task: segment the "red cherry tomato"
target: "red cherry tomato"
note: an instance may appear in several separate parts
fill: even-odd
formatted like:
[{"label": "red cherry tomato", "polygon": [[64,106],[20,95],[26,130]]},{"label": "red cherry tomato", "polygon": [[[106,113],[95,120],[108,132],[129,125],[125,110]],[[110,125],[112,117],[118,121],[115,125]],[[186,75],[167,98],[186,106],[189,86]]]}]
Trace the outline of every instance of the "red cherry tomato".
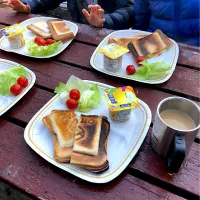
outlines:
[{"label": "red cherry tomato", "polygon": [[139,66],[143,66],[140,64],[139,63],[143,61],[144,61],[144,56],[139,56],[136,60],[136,61]]},{"label": "red cherry tomato", "polygon": [[73,99],[78,100],[80,98],[80,94],[79,90],[75,89],[72,89],[69,93],[70,98]]},{"label": "red cherry tomato", "polygon": [[78,106],[78,101],[74,99],[68,99],[66,102],[67,107],[72,110],[76,109]]},{"label": "red cherry tomato", "polygon": [[129,65],[126,67],[126,71],[128,75],[133,75],[136,71],[135,67],[133,65]]},{"label": "red cherry tomato", "polygon": [[40,46],[45,46],[46,42],[45,39],[39,36],[37,36],[34,40],[35,43]]},{"label": "red cherry tomato", "polygon": [[17,84],[15,84],[10,87],[10,91],[12,94],[16,96],[22,92],[22,86],[16,83]]},{"label": "red cherry tomato", "polygon": [[17,83],[23,87],[24,88],[28,85],[28,81],[26,77],[20,77],[17,79]]},{"label": "red cherry tomato", "polygon": [[37,45],[38,38],[41,38],[38,36],[37,35],[34,39],[34,43],[36,43]]},{"label": "red cherry tomato", "polygon": [[46,41],[46,45],[50,45],[54,43],[55,41],[52,39],[47,39]]}]

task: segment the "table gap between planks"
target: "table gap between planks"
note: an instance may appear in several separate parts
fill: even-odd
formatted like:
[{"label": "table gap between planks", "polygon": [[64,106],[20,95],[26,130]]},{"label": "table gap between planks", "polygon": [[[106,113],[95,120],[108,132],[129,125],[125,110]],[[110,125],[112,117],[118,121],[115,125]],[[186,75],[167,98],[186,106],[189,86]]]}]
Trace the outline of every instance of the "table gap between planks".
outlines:
[{"label": "table gap between planks", "polygon": [[[112,32],[112,30],[102,29],[97,29],[78,23],[79,31],[76,38],[64,52],[53,58],[40,60],[26,57],[12,53],[8,53],[0,50],[0,58],[11,60],[19,63],[31,69],[36,75],[36,83],[32,89],[17,104],[1,117],[0,124],[1,135],[0,148],[0,175],[1,179],[33,197],[45,199],[115,199],[120,199],[124,198],[129,199],[143,199],[199,199],[200,193],[200,178],[199,143],[200,133],[197,137],[179,172],[173,175],[168,174],[165,161],[156,154],[151,148],[149,139],[151,132],[151,127],[139,151],[127,168],[121,175],[114,180],[106,184],[98,185],[85,182],[55,167],[48,163],[29,148],[26,144],[23,138],[24,128],[37,111],[49,100],[54,96],[53,91],[59,82],[66,82],[71,74],[87,80],[92,80],[116,86],[129,85],[133,86],[138,97],[148,104],[152,112],[152,119],[154,119],[157,105],[164,98],[175,95],[189,98],[195,101],[199,106],[199,71],[200,67],[199,58],[200,52],[198,47],[193,47],[181,44],[179,44],[179,57],[176,69],[170,80],[165,83],[158,85],[149,85],[109,76],[95,70],[89,65],[90,58],[96,47],[105,36]],[[22,22],[27,19],[36,16],[17,13],[11,10],[4,9],[0,9],[0,27]]]}]

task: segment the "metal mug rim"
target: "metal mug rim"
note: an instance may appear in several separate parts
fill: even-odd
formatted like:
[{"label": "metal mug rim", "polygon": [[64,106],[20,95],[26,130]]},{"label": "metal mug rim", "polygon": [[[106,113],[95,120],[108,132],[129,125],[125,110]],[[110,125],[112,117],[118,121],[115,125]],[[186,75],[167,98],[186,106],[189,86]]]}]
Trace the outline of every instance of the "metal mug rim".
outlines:
[{"label": "metal mug rim", "polygon": [[174,130],[185,133],[186,132],[190,132],[195,131],[200,128],[200,124],[193,129],[185,130],[180,130],[172,127],[165,123],[161,117],[160,114],[159,110],[161,106],[164,102],[169,101],[171,99],[181,99],[187,101],[188,101],[194,105],[197,109],[199,112],[200,114],[200,108],[196,103],[189,99],[183,97],[173,96],[174,97],[169,97],[164,99],[158,104],[157,109],[157,113],[155,114],[158,114],[160,120],[168,127],[169,127]]}]

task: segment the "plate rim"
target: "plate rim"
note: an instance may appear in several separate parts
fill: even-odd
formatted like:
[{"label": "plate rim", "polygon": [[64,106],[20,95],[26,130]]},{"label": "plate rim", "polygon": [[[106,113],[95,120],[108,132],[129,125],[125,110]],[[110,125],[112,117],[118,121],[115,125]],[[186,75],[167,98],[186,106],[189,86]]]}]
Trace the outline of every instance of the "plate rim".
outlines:
[{"label": "plate rim", "polygon": [[92,55],[90,59],[90,65],[95,69],[103,73],[111,76],[118,77],[125,79],[139,82],[143,83],[152,84],[160,84],[166,82],[172,76],[174,71],[175,71],[176,65],[178,59],[179,51],[179,47],[178,45],[173,39],[169,38],[172,43],[173,43],[175,50],[173,62],[171,66],[172,67],[171,71],[168,75],[161,79],[155,80],[142,80],[132,79],[127,76],[124,76],[118,75],[114,72],[110,72],[105,70],[99,69],[101,68],[96,67],[95,62],[95,57],[97,56],[98,52],[97,52],[99,48],[105,44],[107,40],[113,36],[114,35],[119,33],[128,32],[138,33],[138,35],[141,34],[153,34],[150,32],[137,30],[135,29],[129,29],[127,30],[121,30],[115,31],[106,36],[99,44],[96,48]]},{"label": "plate rim", "polygon": [[[3,36],[0,38],[0,49],[5,50],[3,51],[14,53],[28,57],[40,59],[44,59],[49,58],[56,56],[61,53],[69,46],[76,36],[78,32],[78,26],[74,23],[70,21],[62,19],[66,22],[74,26],[75,27],[74,38],[68,41],[67,40],[67,44],[63,44],[63,45],[60,50],[51,55],[45,56],[34,56],[26,54],[23,54],[13,50],[3,48],[1,44],[6,38],[7,37]],[[36,17],[30,18],[26,20],[21,22],[20,24],[22,25],[27,23],[27,22],[32,20],[35,19],[41,20],[44,19],[60,19],[58,18],[50,17],[42,16],[38,17]]]},{"label": "plate rim", "polygon": [[[143,129],[134,142],[135,142],[135,148],[133,148],[129,150],[127,158],[115,172],[108,175],[106,178],[102,177],[98,177],[92,176],[94,177],[88,177],[84,174],[81,175],[79,170],[72,169],[76,172],[74,172],[69,168],[67,171],[66,166],[70,164],[63,163],[59,163],[53,159],[50,160],[45,154],[41,153],[41,149],[37,149],[30,139],[29,140],[29,135],[35,124],[39,119],[40,115],[48,109],[59,97],[59,95],[56,95],[46,103],[33,117],[29,122],[25,129],[24,134],[24,138],[27,144],[39,155],[50,163],[63,170],[69,173],[86,181],[93,183],[106,183],[112,180],[118,176],[128,165],[130,162],[134,157],[140,148],[146,136],[150,126],[152,117],[151,111],[150,109],[146,103],[139,99],[138,98],[139,102],[144,106],[142,107],[146,109],[146,125],[145,123]],[[113,86],[93,81],[84,80],[87,82],[91,84],[98,84],[101,88],[101,86],[107,88],[112,88]]]},{"label": "plate rim", "polygon": [[16,97],[12,103],[1,111],[0,112],[0,116],[2,115],[6,112],[18,102],[33,86],[35,82],[36,78],[36,77],[33,71],[29,69],[23,65],[20,64],[16,62],[14,62],[10,60],[0,58],[0,63],[6,63],[13,66],[13,67],[15,66],[19,66],[19,65],[25,68],[26,72],[28,72],[31,78],[33,78],[30,80],[32,80],[29,86],[24,89],[23,90],[21,94]]}]

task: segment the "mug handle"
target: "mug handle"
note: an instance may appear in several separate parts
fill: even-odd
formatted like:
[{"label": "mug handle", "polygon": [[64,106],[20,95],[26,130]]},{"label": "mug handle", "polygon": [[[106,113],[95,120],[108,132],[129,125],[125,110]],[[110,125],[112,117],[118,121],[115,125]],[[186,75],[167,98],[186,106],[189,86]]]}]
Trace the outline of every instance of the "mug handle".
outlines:
[{"label": "mug handle", "polygon": [[171,173],[177,173],[184,159],[186,152],[185,139],[185,135],[183,134],[177,133],[176,135],[175,133],[174,142],[172,148],[172,155],[169,155],[168,158],[168,171]]}]

